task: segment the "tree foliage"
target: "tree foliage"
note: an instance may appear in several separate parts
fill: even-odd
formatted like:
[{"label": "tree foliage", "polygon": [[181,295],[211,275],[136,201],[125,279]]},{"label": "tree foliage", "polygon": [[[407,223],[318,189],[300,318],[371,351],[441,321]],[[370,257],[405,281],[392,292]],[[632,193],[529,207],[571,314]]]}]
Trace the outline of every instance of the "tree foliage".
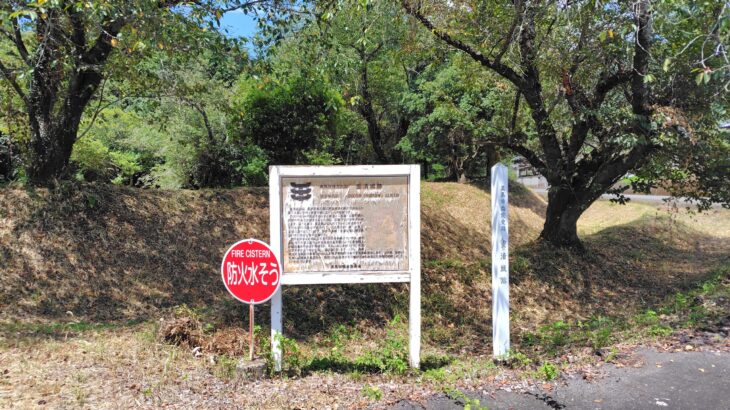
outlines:
[{"label": "tree foliage", "polygon": [[404,96],[404,104],[409,115],[414,118],[406,136],[400,143],[400,147],[411,157],[421,162],[446,164],[446,178],[464,182],[468,173],[473,175],[481,173],[477,167],[487,170],[495,163],[494,147],[491,142],[501,129],[499,124],[500,120],[504,121],[510,114],[508,99],[503,98],[506,85],[497,81],[483,81],[479,78],[481,69],[457,55],[441,64],[431,64],[416,80],[416,88]]},{"label": "tree foliage", "polygon": [[[542,237],[555,245],[580,247],[576,221],[592,202],[628,176],[635,191],[662,187],[705,208],[714,203],[730,204],[728,132],[718,126],[730,120],[727,100],[730,68],[727,52],[730,13],[728,3],[672,0],[537,2],[402,0],[398,2],[351,0],[316,2],[282,0],[124,1],[9,0],[0,5],[0,180],[24,180],[39,185],[64,177],[144,187],[193,188],[265,184],[269,164],[338,164],[420,162],[426,175],[464,181],[487,170],[501,155],[523,155],[550,183],[548,211]],[[261,28],[253,39],[232,38],[217,27],[224,13],[234,10],[257,16]]]},{"label": "tree foliage", "polygon": [[[671,97],[674,85],[686,83],[687,72],[672,72],[673,78],[657,79],[671,76],[662,64],[675,48],[688,43],[672,29],[657,32],[657,28],[671,28],[669,21],[684,5],[680,2],[547,2],[518,1],[511,3],[489,2],[439,2],[402,0],[403,9],[436,37],[510,83],[518,96],[514,105],[516,117],[523,101],[531,121],[523,127],[506,130],[494,142],[524,156],[550,183],[548,210],[541,238],[560,246],[580,247],[576,226],[577,220],[590,204],[627,174],[638,169],[662,150],[666,135],[689,131],[681,126],[685,114]],[[688,17],[692,26],[701,27],[708,18],[701,12]],[[714,6],[697,3],[695,12]],[[696,107],[706,112],[708,103],[704,101]]]},{"label": "tree foliage", "polygon": [[319,153],[329,151],[328,142],[337,138],[338,113],[342,109],[343,101],[339,94],[330,89],[322,78],[299,76],[290,78],[281,83],[273,81],[263,84],[258,84],[254,81],[243,81],[238,92],[242,100],[236,104],[241,117],[241,135],[243,143],[252,143],[263,149],[273,164],[298,164],[320,155]]},{"label": "tree foliage", "polygon": [[210,47],[217,36],[204,35],[226,10],[252,11],[254,7],[271,13],[291,3],[284,0],[242,2],[205,0],[196,2],[135,0],[87,1],[46,0],[42,1],[13,0],[0,4],[0,38],[5,48],[11,46],[12,53],[0,57],[0,74],[21,101],[18,109],[27,114],[28,138],[25,145],[27,177],[34,183],[44,183],[68,173],[68,164],[84,111],[109,74],[109,60],[118,53],[124,56],[125,63],[118,66],[121,70],[136,66],[128,63],[152,48],[173,49],[179,57]]}]

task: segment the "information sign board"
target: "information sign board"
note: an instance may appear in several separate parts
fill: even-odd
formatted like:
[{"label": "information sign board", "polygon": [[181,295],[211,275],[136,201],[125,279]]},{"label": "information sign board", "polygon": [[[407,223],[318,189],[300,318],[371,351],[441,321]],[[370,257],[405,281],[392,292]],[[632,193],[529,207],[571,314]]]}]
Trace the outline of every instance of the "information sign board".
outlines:
[{"label": "information sign board", "polygon": [[[409,357],[411,366],[418,367],[420,359],[420,171],[419,165],[375,165],[367,166],[270,166],[269,181],[270,209],[270,245],[282,262],[281,285],[293,285],[408,282],[410,287],[409,332]],[[278,371],[281,361],[279,339],[282,329],[282,300],[280,291],[273,296],[271,305],[272,351]]]}]

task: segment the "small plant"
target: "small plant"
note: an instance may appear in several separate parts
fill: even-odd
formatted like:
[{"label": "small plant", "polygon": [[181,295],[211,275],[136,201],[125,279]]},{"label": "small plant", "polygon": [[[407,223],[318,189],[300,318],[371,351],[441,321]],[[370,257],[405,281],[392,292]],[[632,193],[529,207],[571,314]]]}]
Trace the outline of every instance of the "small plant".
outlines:
[{"label": "small plant", "polygon": [[355,365],[361,368],[368,369],[376,369],[380,372],[398,374],[403,374],[407,372],[409,368],[407,350],[407,343],[402,331],[398,328],[402,327],[402,323],[399,315],[396,315],[393,320],[389,323],[387,333],[383,345],[373,351],[369,351],[355,360]]},{"label": "small plant", "polygon": [[674,330],[670,327],[665,325],[655,324],[656,325],[652,325],[649,329],[649,334],[653,336],[662,337],[670,335],[673,331]]},{"label": "small plant", "polygon": [[703,293],[708,294],[706,293],[711,293],[715,291],[717,287],[717,285],[716,281],[711,280],[704,283],[701,288]]},{"label": "small plant", "polygon": [[344,353],[344,342],[350,338],[350,332],[344,325],[340,324],[332,328],[329,335],[324,341],[330,346],[329,353],[329,359],[333,362],[342,362],[345,360]]},{"label": "small plant", "polygon": [[209,334],[213,333],[216,329],[215,325],[211,323],[205,323],[202,330],[205,334]]},{"label": "small plant", "polygon": [[473,399],[469,397],[464,393],[458,390],[451,388],[447,388],[445,392],[447,396],[454,400],[463,402],[464,410],[488,410],[487,406],[481,406],[479,399]]},{"label": "small plant", "polygon": [[488,410],[488,407],[484,406],[481,405],[479,400],[477,399],[473,399],[467,398],[465,401],[464,406],[464,410]]},{"label": "small plant", "polygon": [[520,255],[515,255],[513,260],[510,262],[511,266],[511,269],[515,272],[525,273],[529,271],[530,267],[530,261],[526,258]]},{"label": "small plant", "polygon": [[509,360],[512,366],[520,368],[526,368],[532,364],[532,360],[525,354],[515,350],[510,350],[508,353]]},{"label": "small plant", "polygon": [[88,397],[88,393],[80,386],[78,386],[74,388],[74,395],[77,402],[80,407],[84,407],[84,405],[86,402]]},{"label": "small plant", "polygon": [[[280,347],[282,355],[282,365],[281,370],[283,374],[292,374],[298,376],[302,374],[303,369],[308,363],[296,340],[288,338],[280,334],[278,334],[276,339]],[[271,352],[270,340],[266,337],[260,337],[261,352]],[[274,374],[274,359],[272,353],[266,356],[267,366],[269,374]]]},{"label": "small plant", "polygon": [[558,370],[556,366],[551,363],[547,362],[538,368],[538,372],[541,377],[548,381],[554,380],[558,374]]},{"label": "small plant", "polygon": [[90,209],[95,209],[99,201],[97,197],[95,195],[91,194],[87,194],[86,197],[87,203],[87,207]]},{"label": "small plant", "polygon": [[136,336],[139,341],[147,343],[152,343],[156,340],[156,336],[159,330],[159,322],[154,322],[144,326],[143,329],[136,333]]},{"label": "small plant", "polygon": [[550,325],[540,328],[540,338],[547,352],[552,354],[556,353],[558,348],[567,345],[570,341],[570,326],[566,323],[562,321],[558,321]]},{"label": "small plant", "polygon": [[652,325],[656,324],[660,321],[656,312],[652,310],[648,310],[644,313],[636,316],[635,320],[638,324],[643,325]]},{"label": "small plant", "polygon": [[710,313],[704,306],[700,305],[701,306],[696,306],[691,309],[691,313],[689,314],[688,323],[694,325],[702,322],[707,319]]},{"label": "small plant", "polygon": [[226,355],[220,355],[217,359],[215,370],[215,374],[218,378],[229,380],[235,378],[236,374],[237,361],[233,358]]},{"label": "small plant", "polygon": [[433,381],[439,383],[445,381],[447,376],[444,368],[437,368],[431,369],[425,371],[423,375],[424,379]]},{"label": "small plant", "polygon": [[607,362],[611,362],[615,360],[618,354],[618,349],[615,347],[611,347],[611,348],[608,354],[606,355],[605,360]]},{"label": "small plant", "polygon": [[362,390],[362,394],[367,398],[372,401],[378,401],[382,399],[383,395],[383,394],[380,388],[376,386],[366,385],[365,385]]},{"label": "small plant", "polygon": [[685,294],[681,293],[677,293],[675,296],[673,305],[674,311],[674,313],[679,313],[685,311],[689,305],[687,296]]},{"label": "small plant", "polygon": [[593,348],[597,350],[598,349],[605,347],[609,344],[612,334],[612,328],[606,327],[590,332],[590,340]]},{"label": "small plant", "polygon": [[199,321],[201,318],[199,311],[194,308],[192,308],[185,304],[174,306],[173,313],[176,318],[180,318],[187,317],[197,321]]}]

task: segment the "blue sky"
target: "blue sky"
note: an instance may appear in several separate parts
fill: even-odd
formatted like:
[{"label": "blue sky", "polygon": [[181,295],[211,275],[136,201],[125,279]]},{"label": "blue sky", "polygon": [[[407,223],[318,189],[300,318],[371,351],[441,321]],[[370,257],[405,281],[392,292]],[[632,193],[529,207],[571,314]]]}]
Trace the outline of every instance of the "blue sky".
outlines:
[{"label": "blue sky", "polygon": [[[229,37],[251,37],[256,33],[257,29],[255,20],[251,16],[238,11],[233,12],[229,12],[223,15],[220,22],[221,23],[220,30]],[[227,32],[223,31],[227,29]]]}]

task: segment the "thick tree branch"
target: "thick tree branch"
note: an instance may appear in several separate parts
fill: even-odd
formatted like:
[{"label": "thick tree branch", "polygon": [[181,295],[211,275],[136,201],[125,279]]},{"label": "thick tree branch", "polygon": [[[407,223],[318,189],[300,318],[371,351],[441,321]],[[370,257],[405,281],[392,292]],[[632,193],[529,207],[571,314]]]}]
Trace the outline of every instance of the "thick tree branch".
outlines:
[{"label": "thick tree branch", "polygon": [[17,18],[13,18],[12,22],[14,37],[14,43],[21,57],[26,64],[31,65],[30,60],[29,53],[22,38],[21,30],[18,23]]},{"label": "thick tree branch", "polygon": [[72,26],[72,31],[71,40],[76,51],[77,56],[80,57],[84,54],[86,46],[86,34],[83,22],[83,18],[79,11],[74,7],[68,7],[67,13],[71,22]]},{"label": "thick tree branch", "polygon": [[206,111],[204,107],[200,104],[190,99],[182,98],[181,100],[188,105],[197,111],[201,116],[204,122],[204,125],[206,129],[209,143],[215,143],[215,138],[213,129]]},{"label": "thick tree branch", "polygon": [[595,109],[601,106],[607,94],[616,87],[631,80],[632,76],[630,72],[623,70],[619,70],[619,71],[611,75],[603,77],[603,79],[596,85],[592,100],[590,103],[591,108]]},{"label": "thick tree branch", "polygon": [[365,59],[365,52],[362,50],[360,56],[362,60],[360,70],[360,92],[362,96],[362,103],[358,106],[358,110],[365,120],[368,127],[368,134],[371,140],[374,152],[381,163],[387,163],[388,159],[383,146],[382,133],[378,119],[373,106],[372,97],[370,93],[368,67],[368,63]]},{"label": "thick tree branch", "polygon": [[514,34],[516,29],[520,24],[522,20],[523,13],[524,7],[524,2],[521,0],[515,0],[515,8],[516,12],[507,35],[505,37],[504,42],[501,48],[497,54],[494,59],[495,62],[500,62],[502,57],[506,53],[509,48],[509,46],[512,42]]},{"label": "thick tree branch", "polygon": [[[501,144],[501,145],[524,157],[529,163],[543,175],[547,176],[552,175],[549,171],[544,161],[540,158],[538,154],[521,144],[509,143]],[[514,138],[523,140],[526,139],[526,135],[519,133],[515,133],[510,139]]]},{"label": "thick tree branch", "polygon": [[465,53],[484,66],[491,69],[514,84],[520,90],[524,85],[523,78],[509,66],[503,64],[497,60],[491,60],[473,47],[459,40],[454,38],[444,31],[438,28],[420,12],[420,10],[410,5],[408,0],[402,0],[402,5],[406,12],[415,18],[426,28],[441,40],[455,48]]},{"label": "thick tree branch", "polygon": [[531,109],[531,115],[537,127],[537,132],[547,166],[555,170],[563,168],[568,160],[564,158],[555,130],[547,112],[542,94],[542,88],[539,71],[536,66],[537,56],[537,51],[535,43],[536,33],[534,16],[535,8],[525,8],[519,43],[521,58],[521,67],[523,72],[524,86],[521,90],[525,100]]},{"label": "thick tree branch", "polygon": [[645,143],[643,144],[638,144],[631,149],[627,154],[616,156],[615,159],[603,162],[595,173],[595,175],[588,188],[587,192],[599,192],[598,196],[604,192],[628,172],[636,167],[639,162],[644,159],[649,152],[655,148],[653,145]]},{"label": "thick tree branch", "polygon": [[112,51],[113,47],[111,42],[112,38],[116,37],[127,22],[126,17],[120,17],[104,24],[99,35],[90,49],[84,53],[82,59],[85,64],[94,65],[103,64],[111,51]]},{"label": "thick tree branch", "polygon": [[26,65],[30,66],[30,60],[28,51],[22,38],[22,35],[16,18],[11,19],[11,24],[13,29],[12,34],[4,30],[0,29],[0,33],[4,35],[6,38],[12,42],[18,52],[18,54],[21,59]]},{"label": "thick tree branch", "polygon": [[636,5],[636,25],[637,27],[631,84],[632,100],[632,109],[634,114],[646,117],[651,115],[648,84],[645,79],[649,66],[651,56],[649,51],[651,47],[652,39],[651,15],[649,2],[646,0],[639,0]]},{"label": "thick tree branch", "polygon": [[[611,75],[603,77],[595,87],[592,99],[589,99],[581,88],[577,86],[573,88],[573,96],[565,96],[568,102],[575,115],[582,115],[582,119],[575,123],[572,129],[569,143],[567,149],[567,156],[574,162],[590,131],[598,132],[601,125],[595,113],[591,111],[598,109],[602,104],[606,96],[611,90],[620,85],[627,82],[631,79],[631,73],[621,70]],[[585,109],[591,110],[586,113]]]},{"label": "thick tree branch", "polygon": [[408,0],[401,0],[402,5],[406,12],[415,18],[438,38],[455,48],[466,53],[476,61],[512,82],[520,92],[531,109],[532,117],[536,124],[538,137],[546,160],[543,169],[551,171],[543,173],[554,180],[558,169],[562,168],[565,162],[555,131],[545,107],[539,73],[535,65],[536,60],[534,10],[526,7],[523,13],[520,39],[521,61],[521,68],[524,74],[520,75],[510,67],[499,62],[491,60],[473,47],[451,36],[445,31],[435,27],[433,23],[421,13],[420,9],[411,5]]},{"label": "thick tree branch", "polygon": [[0,60],[0,72],[3,76],[9,83],[18,95],[27,105],[27,99],[26,95],[18,83],[16,78],[10,69],[8,69]]}]

